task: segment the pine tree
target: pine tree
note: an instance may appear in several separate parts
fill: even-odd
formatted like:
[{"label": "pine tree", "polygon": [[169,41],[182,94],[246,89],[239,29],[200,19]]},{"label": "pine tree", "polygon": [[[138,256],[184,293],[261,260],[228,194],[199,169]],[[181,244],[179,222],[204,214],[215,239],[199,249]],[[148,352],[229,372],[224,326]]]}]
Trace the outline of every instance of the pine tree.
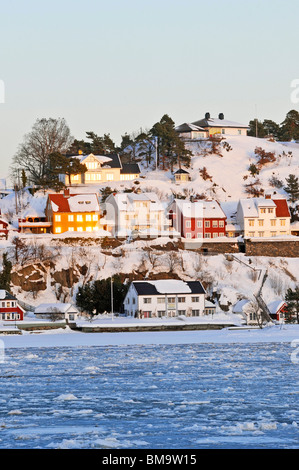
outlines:
[{"label": "pine tree", "polygon": [[281,141],[285,141],[298,140],[299,138],[299,112],[295,110],[290,110],[287,114],[285,119],[281,124],[279,135]]},{"label": "pine tree", "polygon": [[284,188],[284,190],[288,193],[289,197],[288,200],[292,203],[298,201],[299,197],[299,185],[298,176],[297,178],[294,174],[290,174],[286,179],[287,184]]},{"label": "pine tree", "polygon": [[287,292],[285,296],[285,300],[287,304],[286,313],[286,320],[290,322],[294,322],[294,316],[296,319],[297,323],[299,323],[299,287],[296,287],[293,291],[291,288],[287,289]]},{"label": "pine tree", "polygon": [[2,270],[0,274],[0,288],[9,292],[10,290],[11,279],[11,275],[12,263],[8,260],[7,253],[3,253]]}]

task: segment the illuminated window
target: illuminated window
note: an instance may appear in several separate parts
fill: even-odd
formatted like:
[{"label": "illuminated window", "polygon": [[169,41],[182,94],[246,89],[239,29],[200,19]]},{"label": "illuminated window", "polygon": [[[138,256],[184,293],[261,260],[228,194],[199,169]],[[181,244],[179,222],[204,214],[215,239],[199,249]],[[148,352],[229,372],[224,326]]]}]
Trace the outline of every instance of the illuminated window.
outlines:
[{"label": "illuminated window", "polygon": [[223,221],[219,221],[219,227],[223,228],[225,225],[224,221],[222,220]]},{"label": "illuminated window", "polygon": [[281,226],[285,226],[286,224],[286,220],[285,219],[281,219],[280,222],[280,224]]},{"label": "illuminated window", "polygon": [[89,232],[91,232],[92,231],[92,227],[88,226],[87,228],[86,226],[86,231]]},{"label": "illuminated window", "polygon": [[56,227],[55,232],[56,233],[61,233],[61,227]]},{"label": "illuminated window", "polygon": [[107,181],[111,181],[114,180],[114,174],[106,174],[106,179]]},{"label": "illuminated window", "polygon": [[264,221],[263,220],[259,220],[258,223],[259,226],[263,226],[264,225]]},{"label": "illuminated window", "polygon": [[82,222],[83,220],[83,216],[81,215],[77,215],[77,220],[78,222]]},{"label": "illuminated window", "polygon": [[71,231],[69,232],[74,231],[74,227],[68,227],[68,231]]},{"label": "illuminated window", "polygon": [[55,215],[55,220],[56,222],[60,222],[61,220],[61,215]]},{"label": "illuminated window", "polygon": [[92,216],[92,220],[94,221],[98,221],[98,216],[99,215],[95,214]]},{"label": "illuminated window", "polygon": [[271,219],[271,226],[276,226],[276,219]]},{"label": "illuminated window", "polygon": [[218,228],[218,221],[212,221],[212,227],[216,228],[217,226]]},{"label": "illuminated window", "polygon": [[91,215],[89,214],[87,215],[86,216],[86,221],[91,221]]},{"label": "illuminated window", "polygon": [[78,232],[82,232],[83,230],[83,228],[82,227],[78,227],[77,230]]},{"label": "illuminated window", "polygon": [[254,219],[249,219],[249,226],[254,226]]},{"label": "illuminated window", "polygon": [[205,227],[208,228],[210,227],[210,221],[205,221]]},{"label": "illuminated window", "polygon": [[74,215],[68,215],[68,221],[74,221]]}]

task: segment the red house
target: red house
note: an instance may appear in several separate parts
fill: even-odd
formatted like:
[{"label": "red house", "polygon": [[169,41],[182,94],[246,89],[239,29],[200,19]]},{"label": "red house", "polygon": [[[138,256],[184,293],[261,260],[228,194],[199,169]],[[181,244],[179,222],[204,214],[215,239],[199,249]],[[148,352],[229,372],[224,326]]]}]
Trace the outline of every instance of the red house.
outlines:
[{"label": "red house", "polygon": [[188,239],[195,239],[204,238],[208,239],[222,237],[226,236],[226,216],[218,202],[213,200],[204,200],[190,201],[182,199],[175,199],[168,208],[168,215],[173,227],[180,232],[182,237]]},{"label": "red house", "polygon": [[5,290],[0,290],[0,320],[5,320],[12,321],[17,320],[19,321],[24,319],[24,311],[18,303],[17,298]]},{"label": "red house", "polygon": [[0,212],[0,237],[1,237],[5,236],[7,239],[9,228],[9,223],[4,219],[6,218],[1,217],[1,209]]}]

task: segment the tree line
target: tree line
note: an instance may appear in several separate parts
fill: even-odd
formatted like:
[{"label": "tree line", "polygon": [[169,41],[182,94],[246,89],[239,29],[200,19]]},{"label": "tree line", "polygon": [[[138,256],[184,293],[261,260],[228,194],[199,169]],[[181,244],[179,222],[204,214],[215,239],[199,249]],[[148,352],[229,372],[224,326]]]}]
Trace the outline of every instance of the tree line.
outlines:
[{"label": "tree line", "polygon": [[259,121],[258,119],[250,120],[249,125],[248,135],[256,137],[263,138],[267,136],[273,136],[274,139],[279,141],[284,142],[295,140],[299,140],[299,112],[295,110],[290,110],[286,115],[286,116],[282,123],[279,124],[272,120],[266,119],[263,121]]}]

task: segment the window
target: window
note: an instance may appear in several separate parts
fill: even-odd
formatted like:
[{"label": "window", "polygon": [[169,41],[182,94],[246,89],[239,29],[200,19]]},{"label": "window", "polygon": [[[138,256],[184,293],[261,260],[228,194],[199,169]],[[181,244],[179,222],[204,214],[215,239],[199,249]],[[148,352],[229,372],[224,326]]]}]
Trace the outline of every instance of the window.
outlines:
[{"label": "window", "polygon": [[262,214],[266,213],[266,209],[265,208],[261,208],[260,211]]},{"label": "window", "polygon": [[202,220],[198,220],[197,223],[197,228],[202,228]]},{"label": "window", "polygon": [[219,236],[217,232],[213,233],[213,238],[217,238]]},{"label": "window", "polygon": [[248,223],[249,221],[249,226],[254,226],[254,219],[249,219],[249,220]]},{"label": "window", "polygon": [[92,219],[90,214],[89,214],[87,215],[86,216],[86,221],[91,221],[91,219]]},{"label": "window", "polygon": [[150,304],[151,302],[151,298],[144,298],[143,301],[144,304]]},{"label": "window", "polygon": [[162,304],[165,303],[165,298],[163,297],[158,297],[157,302],[158,304]]},{"label": "window", "polygon": [[199,316],[199,310],[195,309],[197,310],[192,310],[192,316]]},{"label": "window", "polygon": [[264,225],[264,221],[262,220],[258,220],[258,224],[259,226],[263,226]]},{"label": "window", "polygon": [[238,129],[238,135],[241,135],[242,133],[241,129]]},{"label": "window", "polygon": [[162,318],[160,317],[165,316],[165,313],[167,312],[163,311],[158,311],[157,313],[159,318]]},{"label": "window", "polygon": [[271,219],[271,226],[276,226],[276,219]]},{"label": "window", "polygon": [[225,129],[222,129],[221,132],[223,134],[225,134]]},{"label": "window", "polygon": [[280,224],[281,226],[285,226],[286,224],[286,220],[285,219],[281,219],[280,222]]},{"label": "window", "polygon": [[269,232],[271,233],[271,237],[275,237],[277,233],[278,232]]},{"label": "window", "polygon": [[175,297],[168,297],[167,301],[169,302],[167,303],[175,303]]},{"label": "window", "polygon": [[77,227],[77,231],[79,232],[83,232],[83,227]]},{"label": "window", "polygon": [[72,221],[70,222],[74,221],[74,215],[68,215],[68,221]]},{"label": "window", "polygon": [[268,213],[273,213],[273,208],[268,208]]},{"label": "window", "polygon": [[187,233],[186,234],[186,238],[192,239],[191,238],[191,233],[189,232]]},{"label": "window", "polygon": [[74,232],[74,227],[68,227],[68,231],[72,232],[73,230]]},{"label": "window", "polygon": [[61,227],[56,227],[55,232],[56,233],[61,233]]},{"label": "window", "polygon": [[205,226],[206,228],[210,228],[210,221],[205,221]]},{"label": "window", "polygon": [[199,302],[199,297],[192,297],[191,299],[193,303],[195,303]]},{"label": "window", "polygon": [[185,315],[186,314],[186,310],[178,310],[178,315]]},{"label": "window", "polygon": [[264,236],[264,232],[262,231],[260,232],[259,230],[258,235],[259,237],[263,237]]},{"label": "window", "polygon": [[249,232],[249,236],[252,237],[256,236],[255,235],[255,232]]},{"label": "window", "polygon": [[83,220],[83,216],[81,215],[77,215],[77,220],[78,222],[82,222]]},{"label": "window", "polygon": [[198,232],[197,234],[197,238],[202,238],[202,232]]},{"label": "window", "polygon": [[186,298],[184,297],[178,297],[178,302],[181,303],[185,303],[186,302]]},{"label": "window", "polygon": [[205,233],[205,238],[211,238],[211,234],[209,233]]},{"label": "window", "polygon": [[56,222],[60,222],[61,220],[61,215],[55,215],[55,220]]},{"label": "window", "polygon": [[92,220],[94,221],[98,221],[98,216],[99,215],[95,214],[92,216]]},{"label": "window", "polygon": [[191,221],[186,221],[186,228],[191,228]]},{"label": "window", "polygon": [[212,227],[214,228],[218,227],[218,221],[216,220],[217,221],[213,220],[212,223]]},{"label": "window", "polygon": [[109,181],[115,180],[114,179],[114,174],[107,174],[106,176],[106,180]]},{"label": "window", "polygon": [[225,225],[224,221],[222,220],[220,221],[219,222],[219,227],[223,228]]},{"label": "window", "polygon": [[88,232],[92,232],[92,227],[88,226],[87,228],[86,226],[86,231]]}]

